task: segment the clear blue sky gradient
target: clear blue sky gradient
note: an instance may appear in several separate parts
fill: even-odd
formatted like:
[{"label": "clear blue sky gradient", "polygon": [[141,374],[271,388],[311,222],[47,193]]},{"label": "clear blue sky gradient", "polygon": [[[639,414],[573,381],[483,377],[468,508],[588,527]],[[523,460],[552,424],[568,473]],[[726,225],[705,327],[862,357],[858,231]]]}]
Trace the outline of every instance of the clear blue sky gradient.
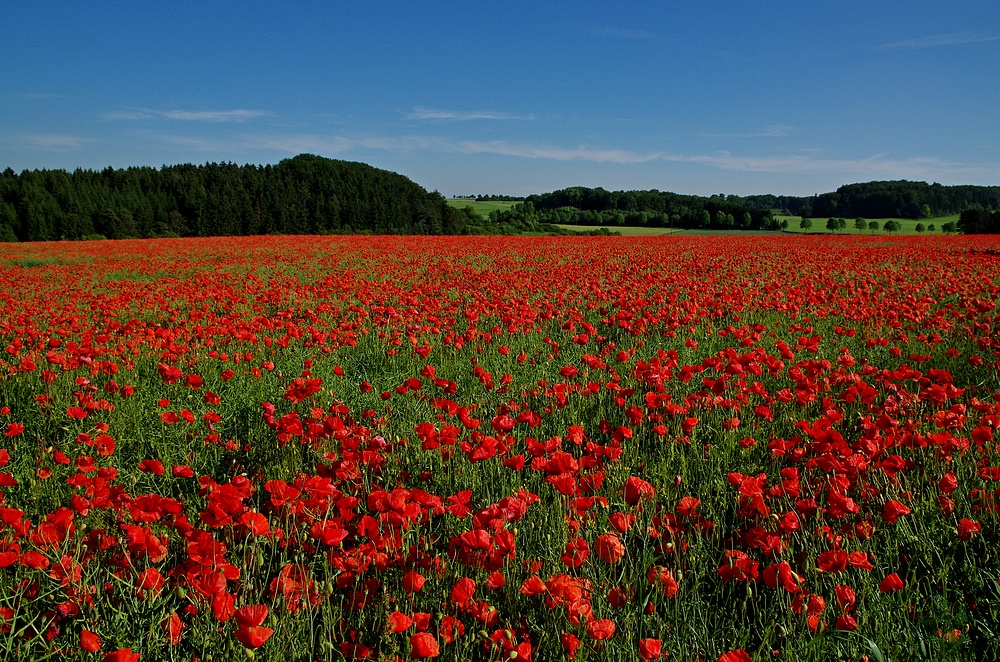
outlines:
[{"label": "clear blue sky gradient", "polygon": [[7,2],[0,25],[0,169],[71,168],[212,162],[273,163],[303,151],[391,169],[447,196],[482,193],[530,194],[576,185],[698,193],[809,195],[861,180],[896,179],[1000,185],[1000,7],[995,0],[931,2],[921,0],[604,2],[179,2],[167,2]]}]

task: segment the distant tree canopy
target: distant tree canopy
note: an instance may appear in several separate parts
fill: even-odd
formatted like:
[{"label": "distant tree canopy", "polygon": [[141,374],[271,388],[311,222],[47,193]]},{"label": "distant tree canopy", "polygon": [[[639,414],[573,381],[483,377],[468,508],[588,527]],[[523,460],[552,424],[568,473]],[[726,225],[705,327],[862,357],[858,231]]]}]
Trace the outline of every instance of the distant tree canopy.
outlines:
[{"label": "distant tree canopy", "polygon": [[451,207],[439,193],[430,193],[404,176],[362,164],[303,154],[271,166],[220,164],[163,166],[159,169],[139,166],[121,170],[34,170],[17,174],[9,168],[0,175],[0,240],[37,241],[96,237],[121,238],[125,237],[351,233],[408,234],[457,234],[486,231],[479,215]]},{"label": "distant tree canopy", "polygon": [[529,220],[540,223],[614,227],[618,226],[697,229],[776,230],[780,228],[770,209],[752,208],[731,202],[724,196],[701,197],[650,190],[642,191],[608,191],[602,188],[573,187],[544,194],[528,196],[525,201],[508,209],[491,212],[490,223],[511,223]]},{"label": "distant tree canopy", "polygon": [[[638,226],[687,229],[778,230],[784,226],[772,215],[776,208],[806,217],[829,216],[843,230],[842,216],[924,218],[963,212],[957,229],[967,233],[1000,233],[1000,187],[952,186],[902,181],[847,185],[834,192],[806,198],[783,196],[691,196],[654,190],[608,191],[602,188],[573,187],[525,198],[505,210],[496,210],[484,219],[470,207],[454,208],[437,192],[430,193],[404,176],[362,164],[303,154],[272,165],[239,165],[228,163],[94,170],[25,170],[19,174],[8,168],[0,174],[0,241],[40,241],[65,239],[277,234],[373,233],[378,234],[514,234],[524,232],[569,233],[555,224],[601,227]],[[478,195],[476,199],[518,201],[514,196]],[[854,226],[863,230],[864,220]]]},{"label": "distant tree canopy", "polygon": [[974,207],[989,209],[1000,209],[1000,186],[987,187],[979,186],[947,186],[902,180],[898,181],[879,181],[846,185],[831,193],[826,193],[811,197],[760,195],[741,198],[733,196],[726,198],[751,206],[784,209],[795,215],[814,217],[858,217],[923,219],[960,213],[967,208]]},{"label": "distant tree canopy", "polygon": [[970,208],[961,212],[957,225],[957,230],[965,234],[996,234],[1000,233],[1000,211],[991,211],[978,208]]}]

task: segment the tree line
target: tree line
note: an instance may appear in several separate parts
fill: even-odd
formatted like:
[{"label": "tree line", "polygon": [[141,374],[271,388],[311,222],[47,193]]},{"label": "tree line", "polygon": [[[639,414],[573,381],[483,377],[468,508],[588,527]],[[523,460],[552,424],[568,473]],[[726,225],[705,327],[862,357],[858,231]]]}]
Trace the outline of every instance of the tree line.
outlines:
[{"label": "tree line", "polygon": [[970,208],[961,212],[958,222],[958,229],[965,234],[1000,234],[1000,210],[987,210],[980,208]]},{"label": "tree line", "polygon": [[611,228],[627,226],[725,230],[778,230],[786,226],[773,215],[778,210],[805,217],[831,216],[926,218],[962,212],[958,230],[968,233],[1000,233],[1000,195],[1000,187],[948,186],[918,182],[873,182],[845,186],[832,193],[805,198],[786,196],[685,195],[655,190],[609,191],[602,188],[572,187],[520,199],[513,196],[477,195],[478,200],[521,200],[508,209],[492,211],[487,219],[478,215],[472,207],[454,208],[438,192],[429,192],[402,175],[363,164],[304,154],[270,165],[239,165],[228,163],[93,170],[25,170],[19,174],[8,168],[0,174],[0,241],[231,235],[361,233],[388,234],[513,234],[532,232],[568,234],[559,224]]},{"label": "tree line", "polygon": [[0,240],[38,241],[72,239],[275,234],[372,233],[379,234],[454,234],[487,232],[484,219],[476,214],[451,207],[438,192],[430,193],[402,175],[361,164],[304,154],[270,165],[206,164],[95,170],[38,170],[15,173],[10,167],[0,175]]},{"label": "tree line", "polygon": [[572,187],[548,193],[528,196],[523,203],[516,204],[506,210],[491,211],[489,218],[492,223],[535,222],[539,223],[613,227],[617,226],[692,229],[776,230],[781,227],[770,209],[750,206],[735,202],[724,196],[703,197],[650,190],[634,191],[608,191],[602,188]]},{"label": "tree line", "polygon": [[936,183],[902,181],[878,181],[845,185],[832,192],[809,197],[762,195],[741,197],[729,196],[734,202],[755,206],[785,210],[788,214],[806,217],[852,217],[926,219],[957,214],[969,208],[1000,209],[1000,186],[946,186]]}]

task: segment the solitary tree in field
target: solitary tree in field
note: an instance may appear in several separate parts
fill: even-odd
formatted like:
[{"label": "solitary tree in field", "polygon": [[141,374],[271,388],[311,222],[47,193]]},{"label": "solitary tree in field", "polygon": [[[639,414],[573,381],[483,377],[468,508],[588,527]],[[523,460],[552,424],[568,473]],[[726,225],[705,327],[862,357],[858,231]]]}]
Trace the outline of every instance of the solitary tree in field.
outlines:
[{"label": "solitary tree in field", "polygon": [[957,228],[956,223],[952,222],[947,222],[942,225],[942,232],[949,234],[956,232]]},{"label": "solitary tree in field", "polygon": [[809,218],[801,218],[799,225],[801,229],[806,230],[810,229],[812,226],[812,220]]},{"label": "solitary tree in field", "polygon": [[883,226],[883,228],[885,231],[890,233],[899,231],[901,229],[901,225],[897,221],[893,220],[887,220]]},{"label": "solitary tree in field", "polygon": [[831,217],[827,220],[826,227],[828,231],[836,232],[839,227],[836,218]]},{"label": "solitary tree in field", "polygon": [[879,223],[873,220],[868,222],[868,228],[871,232],[872,234],[879,229]]},{"label": "solitary tree in field", "polygon": [[842,218],[837,218],[836,221],[838,230],[845,230],[847,226],[847,222],[846,219]]},{"label": "solitary tree in field", "polygon": [[921,233],[922,234],[926,229],[923,223],[917,223],[914,229],[917,233]]},{"label": "solitary tree in field", "polygon": [[936,228],[934,224],[929,224],[927,229],[928,229],[929,232],[935,232],[936,230]]},{"label": "solitary tree in field", "polygon": [[867,223],[864,218],[857,217],[854,222],[854,226],[859,232],[863,232],[867,227]]}]

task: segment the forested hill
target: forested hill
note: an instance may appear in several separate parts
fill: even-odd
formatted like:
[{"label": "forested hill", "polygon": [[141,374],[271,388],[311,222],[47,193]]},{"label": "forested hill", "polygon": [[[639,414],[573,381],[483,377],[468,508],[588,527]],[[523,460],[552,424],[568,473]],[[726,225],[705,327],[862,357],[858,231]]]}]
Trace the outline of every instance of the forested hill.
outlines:
[{"label": "forested hill", "polygon": [[753,206],[783,210],[790,214],[822,218],[827,217],[904,218],[916,219],[937,217],[958,214],[967,209],[1000,209],[1000,186],[974,186],[970,185],[948,186],[901,180],[897,181],[878,181],[845,185],[832,192],[809,197],[758,195],[738,198],[733,201]]},{"label": "forested hill", "polygon": [[272,165],[207,164],[98,170],[34,170],[18,174],[9,168],[0,175],[0,240],[42,241],[63,239],[225,235],[354,233],[401,234],[457,234],[478,229],[467,226],[481,221],[478,217],[450,207],[439,193],[430,193],[404,176],[362,164],[303,154]]},{"label": "forested hill", "polygon": [[602,188],[572,187],[548,193],[528,196],[523,203],[515,205],[506,211],[490,213],[492,222],[507,222],[523,219],[544,223],[596,226],[634,226],[736,230],[777,230],[780,226],[769,208],[745,204],[732,196],[720,196],[704,197],[651,190],[609,191]]}]

